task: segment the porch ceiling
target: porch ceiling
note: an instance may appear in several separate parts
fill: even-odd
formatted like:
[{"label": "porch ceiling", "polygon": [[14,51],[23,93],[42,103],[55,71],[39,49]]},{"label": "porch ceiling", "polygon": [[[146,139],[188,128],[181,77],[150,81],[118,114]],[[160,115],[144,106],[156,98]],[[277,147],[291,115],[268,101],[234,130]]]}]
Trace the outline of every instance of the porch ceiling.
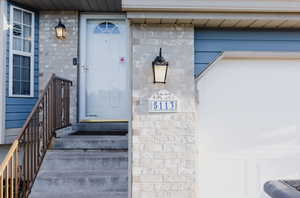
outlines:
[{"label": "porch ceiling", "polygon": [[262,28],[285,29],[295,29],[300,28],[300,15],[292,13],[227,13],[195,13],[171,12],[167,13],[149,12],[128,12],[127,15],[132,23],[160,24],[193,24],[198,27],[209,28]]},{"label": "porch ceiling", "polygon": [[121,11],[121,0],[11,0],[19,5],[23,5],[37,10],[75,10],[89,12],[116,12]]}]

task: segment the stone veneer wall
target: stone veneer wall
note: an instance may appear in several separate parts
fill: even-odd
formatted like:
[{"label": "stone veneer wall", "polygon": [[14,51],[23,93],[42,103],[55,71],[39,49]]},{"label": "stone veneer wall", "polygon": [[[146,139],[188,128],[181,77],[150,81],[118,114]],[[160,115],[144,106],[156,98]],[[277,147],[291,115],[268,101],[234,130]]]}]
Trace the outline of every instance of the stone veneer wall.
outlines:
[{"label": "stone veneer wall", "polygon": [[[131,26],[132,32],[133,93],[133,113],[132,132],[133,136],[132,145],[132,198],[191,198],[196,197],[195,186],[196,148],[195,119],[195,95],[194,72],[194,27],[191,25],[163,25],[137,24]],[[176,95],[179,100],[178,113],[148,113],[148,98],[154,93],[162,89],[165,89]],[[153,84],[153,77],[151,63],[158,54],[160,46],[163,50],[163,55],[169,63],[169,68],[166,85]]]},{"label": "stone veneer wall", "polygon": [[[53,11],[41,11],[40,14],[40,65],[39,69],[40,73],[40,90],[44,89],[44,88],[50,77],[52,73],[55,73],[57,76],[72,80],[73,84],[71,91],[71,122],[76,124],[77,108],[77,66],[73,66],[73,61],[72,59],[78,56],[77,49],[78,51],[78,13],[74,11],[59,11],[61,12]],[[65,40],[57,40],[55,33],[55,27],[58,23],[59,18],[61,18],[62,22],[66,27],[67,31],[67,36]]]}]

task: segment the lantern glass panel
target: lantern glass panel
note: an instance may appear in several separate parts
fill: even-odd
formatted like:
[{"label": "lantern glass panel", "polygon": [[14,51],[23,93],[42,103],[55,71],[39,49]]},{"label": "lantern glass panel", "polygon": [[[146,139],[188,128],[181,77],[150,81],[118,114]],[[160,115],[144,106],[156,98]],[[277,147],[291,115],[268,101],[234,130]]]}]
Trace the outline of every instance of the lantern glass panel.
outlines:
[{"label": "lantern glass panel", "polygon": [[57,27],[56,30],[56,34],[57,38],[62,39],[66,38],[65,37],[66,32],[65,28],[61,27]]},{"label": "lantern glass panel", "polygon": [[165,83],[166,78],[167,68],[169,66],[165,65],[154,65],[154,79],[155,77],[154,81],[157,83]]}]

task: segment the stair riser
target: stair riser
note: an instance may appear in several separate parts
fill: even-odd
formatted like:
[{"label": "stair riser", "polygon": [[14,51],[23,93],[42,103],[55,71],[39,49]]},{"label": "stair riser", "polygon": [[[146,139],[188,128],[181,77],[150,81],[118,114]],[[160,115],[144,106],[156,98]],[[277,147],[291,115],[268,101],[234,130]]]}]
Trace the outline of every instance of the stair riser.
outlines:
[{"label": "stair riser", "polygon": [[33,190],[35,192],[65,192],[66,188],[70,192],[93,192],[97,193],[102,192],[128,192],[128,177],[123,176],[114,176],[110,177],[105,175],[105,177],[83,178],[85,177],[75,178],[39,178],[35,183]]},{"label": "stair riser", "polygon": [[114,149],[119,150],[123,150],[128,149],[128,141],[126,140],[111,141],[103,140],[104,141],[98,140],[93,141],[91,140],[79,140],[73,139],[69,140],[65,139],[61,139],[56,140],[53,146],[54,149],[104,149],[102,150],[108,149],[112,150]]},{"label": "stair riser", "polygon": [[103,198],[128,198],[128,136],[94,135],[71,135],[55,139],[52,146],[47,152],[40,170],[34,184],[30,198]]},{"label": "stair riser", "polygon": [[[74,128],[78,131],[81,131],[83,135],[85,131],[86,132],[90,132],[92,131],[99,132],[107,132],[105,133],[114,132],[118,132],[121,134],[123,134],[128,131],[128,123],[79,123],[81,124],[76,124],[78,125]],[[98,134],[101,135],[101,133]],[[124,133],[121,133],[122,132]]]},{"label": "stair riser", "polygon": [[126,158],[98,158],[88,159],[80,158],[80,157],[76,159],[49,159],[46,164],[45,162],[43,165],[43,170],[53,171],[55,170],[59,171],[64,170],[101,170],[105,169],[109,170],[114,169],[127,169],[128,167],[128,159]]}]

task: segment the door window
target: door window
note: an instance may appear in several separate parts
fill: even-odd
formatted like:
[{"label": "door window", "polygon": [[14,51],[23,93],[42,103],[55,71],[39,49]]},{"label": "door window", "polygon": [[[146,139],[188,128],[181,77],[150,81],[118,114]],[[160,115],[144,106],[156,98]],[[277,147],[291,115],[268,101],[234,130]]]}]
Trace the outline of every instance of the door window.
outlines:
[{"label": "door window", "polygon": [[96,26],[95,31],[95,33],[100,34],[120,34],[120,31],[118,26],[110,22],[103,22]]}]

